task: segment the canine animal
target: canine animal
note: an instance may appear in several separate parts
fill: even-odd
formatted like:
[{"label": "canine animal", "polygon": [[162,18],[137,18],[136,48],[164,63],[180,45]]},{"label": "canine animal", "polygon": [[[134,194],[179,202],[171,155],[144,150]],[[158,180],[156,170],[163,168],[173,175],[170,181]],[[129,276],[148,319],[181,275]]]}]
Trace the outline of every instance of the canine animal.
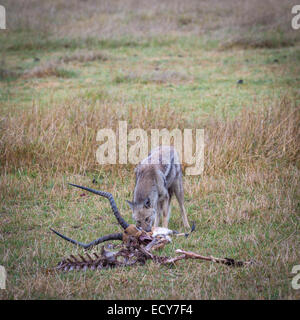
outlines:
[{"label": "canine animal", "polygon": [[172,146],[160,146],[152,151],[135,169],[136,177],[136,182],[134,192],[133,201],[127,201],[133,212],[133,218],[136,222],[137,227],[141,228],[148,232],[154,227],[158,227],[160,222],[160,218],[162,218],[162,226],[167,228],[170,216],[170,202],[174,193],[179,203],[184,226],[186,228],[190,228],[184,206],[184,196],[182,178],[182,171],[177,152]]}]

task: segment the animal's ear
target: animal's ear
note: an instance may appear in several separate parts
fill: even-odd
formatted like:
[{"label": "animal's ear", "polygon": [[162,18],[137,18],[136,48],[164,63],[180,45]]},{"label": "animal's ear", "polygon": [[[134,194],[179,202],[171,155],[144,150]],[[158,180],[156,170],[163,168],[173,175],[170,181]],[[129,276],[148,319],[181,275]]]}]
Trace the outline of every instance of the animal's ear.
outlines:
[{"label": "animal's ear", "polygon": [[134,203],[130,201],[126,200],[126,201],[129,205],[132,210],[133,210],[134,206]]},{"label": "animal's ear", "polygon": [[144,203],[144,207],[148,209],[149,207],[150,209],[151,203],[151,202],[149,198],[147,198]]}]

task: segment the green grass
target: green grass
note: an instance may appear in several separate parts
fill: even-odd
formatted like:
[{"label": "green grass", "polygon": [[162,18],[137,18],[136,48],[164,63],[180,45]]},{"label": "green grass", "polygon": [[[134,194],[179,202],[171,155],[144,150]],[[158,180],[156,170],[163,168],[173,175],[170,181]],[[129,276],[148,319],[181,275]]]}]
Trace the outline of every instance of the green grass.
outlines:
[{"label": "green grass", "polygon": [[[32,94],[43,105],[48,105],[50,101],[62,102],[72,96],[81,96],[89,98],[90,92],[94,91],[94,99],[100,94],[100,102],[104,95],[108,100],[119,101],[126,103],[145,103],[153,105],[169,103],[176,108],[183,108],[188,112],[205,113],[218,112],[223,108],[229,111],[235,111],[246,105],[252,105],[254,96],[267,103],[276,97],[282,97],[288,90],[293,94],[297,94],[300,81],[298,64],[300,48],[285,48],[273,50],[252,50],[219,51],[203,48],[201,41],[196,42],[192,39],[184,41],[185,48],[173,43],[170,47],[164,46],[127,47],[110,48],[109,53],[111,58],[106,61],[68,64],[68,70],[61,69],[58,75],[58,79],[52,77],[44,79],[31,79],[27,81],[19,80],[13,83],[13,87],[18,88],[18,95],[14,94],[7,82],[2,81],[1,88],[1,99],[3,103],[7,101],[14,102],[14,99],[25,100],[22,104],[26,107],[26,99],[30,105]],[[36,51],[26,58],[20,56],[18,51],[9,55],[6,59],[7,66],[13,65],[16,70],[27,70],[46,61],[54,60],[58,56],[64,57],[65,51]],[[91,46],[89,50],[102,49],[102,46]],[[63,77],[74,79],[62,84]],[[243,79],[244,85],[237,86],[238,79]],[[41,61],[33,62],[36,55]],[[176,77],[171,78],[174,72]],[[277,59],[279,62],[271,62]]]},{"label": "green grass", "polygon": [[[226,207],[236,193],[245,194],[230,204],[236,210],[246,202],[256,206],[261,201],[252,197],[247,190],[247,184],[240,180],[233,183],[235,189],[226,193],[219,191],[186,202],[190,220],[196,220],[197,230],[189,239],[175,238],[160,254],[173,256],[176,248],[182,248],[208,255],[227,257],[246,260],[255,259],[259,264],[243,269],[235,269],[203,262],[189,261],[178,263],[176,267],[160,267],[149,261],[146,266],[93,272],[75,272],[46,275],[43,270],[55,265],[61,258],[82,251],[52,235],[49,230],[50,226],[80,241],[89,241],[101,235],[119,230],[106,201],[94,196],[79,197],[80,191],[69,189],[62,195],[53,191],[53,187],[46,187],[39,191],[36,184],[37,177],[33,178],[23,175],[18,183],[27,185],[28,189],[25,195],[16,195],[15,201],[2,205],[1,210],[4,221],[1,232],[5,237],[5,247],[2,252],[3,262],[8,271],[8,290],[2,293],[5,298],[28,298],[32,299],[63,298],[113,299],[126,298],[132,299],[197,298],[235,298],[268,299],[297,297],[290,287],[290,271],[293,263],[298,262],[291,257],[284,264],[280,263],[282,247],[289,245],[289,235],[297,236],[297,216],[284,223],[279,215],[272,216],[272,208],[258,208],[239,220],[234,219],[226,223]],[[175,207],[170,223],[170,228],[181,229],[179,210]],[[117,202],[127,221],[132,221],[122,195]],[[251,191],[256,196],[261,192],[261,197],[268,196],[269,190],[262,191],[258,188]],[[109,176],[103,181],[106,186],[111,180]],[[124,190],[119,180],[116,189]],[[193,183],[187,177],[184,184]],[[74,182],[75,176],[67,179]],[[109,186],[101,188],[108,190]]]}]

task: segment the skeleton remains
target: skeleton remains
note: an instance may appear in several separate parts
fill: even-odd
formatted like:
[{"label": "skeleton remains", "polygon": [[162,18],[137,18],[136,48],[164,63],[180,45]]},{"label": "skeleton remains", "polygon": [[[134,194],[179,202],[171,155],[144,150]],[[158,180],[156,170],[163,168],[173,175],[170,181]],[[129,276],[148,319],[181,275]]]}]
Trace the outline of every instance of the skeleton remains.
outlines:
[{"label": "skeleton remains", "polygon": [[118,222],[123,229],[123,233],[115,233],[103,236],[87,244],[71,239],[50,228],[57,235],[66,240],[87,250],[97,245],[111,240],[113,241],[118,240],[123,242],[119,251],[109,251],[103,246],[100,253],[86,253],[77,257],[72,255],[58,263],[56,267],[47,270],[48,272],[59,271],[85,270],[90,269],[92,270],[119,267],[130,266],[137,264],[145,264],[147,260],[151,260],[158,264],[167,265],[171,265],[180,260],[187,259],[199,259],[224,264],[230,266],[242,266],[251,264],[251,262],[236,261],[229,258],[221,258],[207,257],[191,252],[180,250],[176,250],[177,253],[182,255],[173,258],[170,257],[154,255],[152,251],[163,247],[171,241],[170,235],[187,236],[196,229],[194,223],[190,233],[181,233],[165,228],[152,228],[151,232],[147,232],[131,224],[129,225],[121,216],[113,197],[110,193],[94,190],[86,187],[70,184],[71,185],[107,198],[109,201],[113,212]]}]

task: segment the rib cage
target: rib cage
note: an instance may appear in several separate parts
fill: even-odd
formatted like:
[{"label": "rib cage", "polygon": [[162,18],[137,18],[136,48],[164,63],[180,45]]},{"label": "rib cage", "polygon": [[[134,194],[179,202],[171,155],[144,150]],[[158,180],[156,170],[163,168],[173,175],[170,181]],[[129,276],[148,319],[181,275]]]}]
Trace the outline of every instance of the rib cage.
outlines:
[{"label": "rib cage", "polygon": [[101,253],[85,253],[85,255],[80,255],[76,256],[72,255],[58,263],[56,267],[52,270],[68,272],[74,270],[82,271],[91,270],[98,270],[110,268],[130,266],[137,264],[144,265],[148,259],[150,259],[157,263],[165,263],[168,259],[168,257],[164,257],[153,255],[150,251],[156,249],[159,244],[165,245],[168,241],[164,238],[159,239],[155,238],[145,247],[137,238],[130,237],[128,242],[117,252],[109,251],[102,246]]},{"label": "rib cage", "polygon": [[74,270],[81,271],[79,270],[86,271],[87,269],[94,270],[99,270],[109,268],[111,268],[124,265],[121,261],[120,263],[117,259],[111,259],[104,257],[101,254],[100,256],[96,253],[92,253],[93,257],[90,254],[86,253],[85,256],[80,255],[76,256],[72,255],[68,258],[65,259],[58,263],[58,264],[54,269],[54,270],[67,272],[70,271]]}]

